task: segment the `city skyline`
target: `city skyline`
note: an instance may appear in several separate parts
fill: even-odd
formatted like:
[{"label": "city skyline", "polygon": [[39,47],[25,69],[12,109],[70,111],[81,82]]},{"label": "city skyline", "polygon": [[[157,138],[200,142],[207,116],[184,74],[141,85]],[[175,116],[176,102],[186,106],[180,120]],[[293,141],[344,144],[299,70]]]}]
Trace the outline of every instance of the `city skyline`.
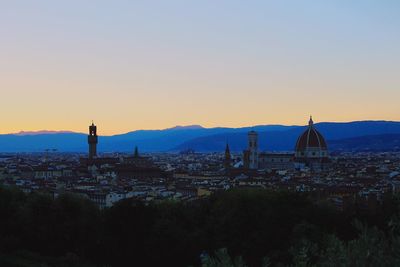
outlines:
[{"label": "city skyline", "polygon": [[0,1],[0,215],[0,266],[111,266],[184,266],[207,267],[247,266],[400,266],[400,202],[400,0],[336,0],[332,1],[298,0],[205,0],[199,1],[177,0],[60,0]]},{"label": "city skyline", "polygon": [[163,129],[179,125],[199,124],[205,127],[239,127],[264,124],[305,125],[305,119],[312,113],[318,122],[327,121],[387,120],[400,121],[399,104],[400,36],[398,32],[400,3],[393,1],[341,1],[318,3],[314,1],[256,1],[251,4],[234,1],[205,1],[194,3],[179,1],[131,2],[83,1],[28,1],[21,3],[15,1],[1,4],[0,23],[8,26],[0,29],[0,39],[2,43],[0,70],[2,74],[0,84],[3,100],[0,109],[1,119],[0,134],[15,133],[20,131],[61,130],[84,132],[89,121],[93,120],[101,126],[103,136],[143,129]]}]

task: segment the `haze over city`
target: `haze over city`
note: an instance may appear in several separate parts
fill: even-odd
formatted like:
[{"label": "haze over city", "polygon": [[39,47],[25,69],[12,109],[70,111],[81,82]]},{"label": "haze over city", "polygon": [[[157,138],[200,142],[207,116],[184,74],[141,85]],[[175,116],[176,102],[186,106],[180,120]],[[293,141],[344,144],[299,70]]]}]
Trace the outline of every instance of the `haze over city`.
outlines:
[{"label": "haze over city", "polygon": [[200,124],[205,127],[225,126],[234,127],[267,124],[304,125],[308,116],[312,114],[320,121],[385,120],[399,121],[400,44],[400,3],[395,1],[216,1],[5,1],[0,4],[0,37],[1,44],[0,85],[2,96],[0,133],[43,130],[67,130],[84,133],[91,119],[101,126],[101,134],[110,135],[140,129],[160,129],[181,125]]}]

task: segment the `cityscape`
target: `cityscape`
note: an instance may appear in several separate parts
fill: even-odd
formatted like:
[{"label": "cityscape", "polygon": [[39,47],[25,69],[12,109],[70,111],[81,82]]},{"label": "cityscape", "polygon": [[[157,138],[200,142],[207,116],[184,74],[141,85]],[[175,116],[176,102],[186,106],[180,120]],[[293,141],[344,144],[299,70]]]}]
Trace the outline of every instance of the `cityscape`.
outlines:
[{"label": "cityscape", "polygon": [[260,150],[258,132],[249,130],[247,141],[248,147],[242,152],[231,152],[229,141],[224,150],[208,153],[197,153],[192,148],[175,153],[141,153],[138,146],[132,145],[132,153],[109,153],[104,155],[97,152],[98,139],[97,127],[93,122],[89,127],[86,154],[76,153],[57,153],[57,151],[45,151],[41,153],[3,154],[0,163],[0,183],[6,186],[15,186],[27,193],[40,192],[52,195],[55,198],[62,193],[73,193],[89,199],[102,209],[111,207],[120,200],[131,198],[146,202],[159,201],[170,199],[181,201],[193,201],[208,197],[215,192],[237,188],[256,188],[280,191],[284,190],[310,193],[316,201],[329,201],[339,210],[359,208],[374,211],[379,209],[384,199],[400,190],[400,152],[393,147],[393,151],[367,152],[330,152],[324,136],[318,130],[311,116],[306,130],[299,136],[292,152],[269,152]]},{"label": "cityscape", "polygon": [[0,267],[349,267],[400,267],[400,0],[341,0],[325,1],[303,0],[200,1],[164,0],[145,1],[108,0],[0,1],[0,131]]}]

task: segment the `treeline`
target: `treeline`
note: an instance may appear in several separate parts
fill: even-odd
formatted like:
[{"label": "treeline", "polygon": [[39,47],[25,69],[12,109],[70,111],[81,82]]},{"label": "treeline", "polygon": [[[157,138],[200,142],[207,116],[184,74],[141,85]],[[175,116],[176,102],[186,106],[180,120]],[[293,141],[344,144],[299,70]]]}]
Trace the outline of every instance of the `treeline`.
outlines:
[{"label": "treeline", "polygon": [[[398,211],[397,201],[393,198],[389,201],[374,215],[362,215],[355,211],[350,214],[337,212],[327,204],[316,204],[305,195],[285,192],[273,192],[265,190],[234,190],[217,194],[207,199],[189,203],[166,201],[147,205],[134,200],[124,200],[110,209],[100,210],[88,200],[71,195],[63,195],[53,200],[50,196],[39,194],[25,194],[15,189],[0,188],[0,266],[184,266],[246,266],[285,266],[357,266],[350,263],[358,257],[372,257],[367,262],[371,264],[383,258],[392,264],[400,254],[400,238],[397,234],[397,221],[395,217]],[[342,265],[338,265],[338,258]]]}]

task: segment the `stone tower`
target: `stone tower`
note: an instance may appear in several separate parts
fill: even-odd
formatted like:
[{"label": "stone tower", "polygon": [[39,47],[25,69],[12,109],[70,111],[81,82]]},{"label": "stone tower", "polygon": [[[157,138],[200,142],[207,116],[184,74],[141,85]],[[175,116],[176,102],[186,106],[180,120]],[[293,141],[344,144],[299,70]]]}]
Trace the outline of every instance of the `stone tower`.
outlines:
[{"label": "stone tower", "polygon": [[258,136],[257,132],[253,131],[250,131],[248,134],[248,141],[249,163],[249,168],[252,169],[258,169],[258,158],[259,160],[258,153]]},{"label": "stone tower", "polygon": [[88,145],[89,143],[89,159],[92,159],[96,157],[97,155],[97,146],[98,142],[97,129],[97,125],[96,127],[92,121],[92,125],[89,126]]}]

